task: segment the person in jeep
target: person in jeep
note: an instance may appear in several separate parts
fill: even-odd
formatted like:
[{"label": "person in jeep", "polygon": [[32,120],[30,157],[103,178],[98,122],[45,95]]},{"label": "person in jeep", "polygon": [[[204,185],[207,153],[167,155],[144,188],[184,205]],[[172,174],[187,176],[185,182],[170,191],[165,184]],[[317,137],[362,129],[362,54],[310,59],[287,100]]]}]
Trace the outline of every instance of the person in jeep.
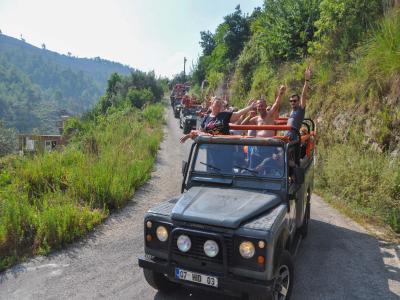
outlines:
[{"label": "person in jeep", "polygon": [[257,103],[253,102],[245,108],[242,109],[236,112],[224,111],[224,103],[222,99],[218,97],[213,97],[211,104],[211,113],[206,116],[202,122],[200,131],[192,131],[188,134],[183,136],[180,140],[181,143],[183,143],[189,138],[193,138],[197,136],[202,133],[214,135],[220,134],[223,135],[229,135],[229,123],[233,123],[237,121],[241,116],[256,108],[256,104]]},{"label": "person in jeep", "polygon": [[[274,120],[276,117],[276,112],[280,113],[278,111],[280,104],[281,100],[287,88],[282,84],[279,89],[278,95],[273,105],[267,110],[267,105],[264,99],[257,100],[257,110],[258,116],[253,116],[250,114],[247,118],[243,120],[242,125],[274,125]],[[256,136],[261,137],[270,137],[274,136],[274,131],[268,130],[262,130],[256,132]]]},{"label": "person in jeep", "polygon": [[291,108],[292,109],[287,122],[287,125],[293,127],[293,129],[285,133],[285,136],[289,137],[290,140],[294,141],[298,139],[298,133],[300,129],[302,123],[304,119],[305,113],[306,101],[308,96],[309,84],[312,75],[311,68],[307,67],[305,74],[305,80],[302,92],[301,99],[298,94],[292,94],[289,100]]},{"label": "person in jeep", "polygon": [[[284,155],[283,148],[281,147],[275,147],[272,152],[273,153],[269,156],[265,157],[254,167],[254,171],[264,176],[281,177],[283,174],[284,159]],[[256,158],[251,156],[250,159],[250,164],[254,164],[253,160],[255,159],[259,162],[258,157]]]}]

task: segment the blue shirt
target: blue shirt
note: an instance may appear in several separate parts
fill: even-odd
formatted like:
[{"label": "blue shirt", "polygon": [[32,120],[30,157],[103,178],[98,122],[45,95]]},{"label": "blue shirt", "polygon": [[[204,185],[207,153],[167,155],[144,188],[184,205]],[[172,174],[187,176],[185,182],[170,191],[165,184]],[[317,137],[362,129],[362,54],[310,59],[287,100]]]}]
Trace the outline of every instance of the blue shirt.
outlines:
[{"label": "blue shirt", "polygon": [[295,129],[294,130],[288,131],[286,132],[285,136],[289,136],[291,140],[297,140],[298,136],[298,132],[301,127],[303,121],[305,116],[305,109],[300,106],[295,110],[292,110],[292,111],[288,119],[287,126],[291,126]]}]

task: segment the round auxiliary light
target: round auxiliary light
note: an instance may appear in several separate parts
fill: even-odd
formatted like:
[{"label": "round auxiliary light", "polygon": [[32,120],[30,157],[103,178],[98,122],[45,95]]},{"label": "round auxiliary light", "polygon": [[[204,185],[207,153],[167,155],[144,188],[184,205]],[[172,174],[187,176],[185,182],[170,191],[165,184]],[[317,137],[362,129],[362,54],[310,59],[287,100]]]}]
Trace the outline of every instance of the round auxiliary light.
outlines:
[{"label": "round auxiliary light", "polygon": [[215,241],[211,240],[207,240],[204,244],[203,248],[205,253],[207,256],[212,258],[217,256],[219,252],[219,247],[217,243]]},{"label": "round auxiliary light", "polygon": [[177,244],[178,248],[181,252],[188,252],[190,250],[191,246],[191,239],[186,235],[180,235],[177,240]]},{"label": "round auxiliary light", "polygon": [[253,243],[249,241],[245,241],[241,243],[239,247],[239,251],[242,257],[248,259],[253,257],[255,253],[255,248]]},{"label": "round auxiliary light", "polygon": [[168,233],[167,229],[163,226],[158,226],[156,230],[156,235],[158,239],[162,242],[163,242],[167,241],[168,237]]}]

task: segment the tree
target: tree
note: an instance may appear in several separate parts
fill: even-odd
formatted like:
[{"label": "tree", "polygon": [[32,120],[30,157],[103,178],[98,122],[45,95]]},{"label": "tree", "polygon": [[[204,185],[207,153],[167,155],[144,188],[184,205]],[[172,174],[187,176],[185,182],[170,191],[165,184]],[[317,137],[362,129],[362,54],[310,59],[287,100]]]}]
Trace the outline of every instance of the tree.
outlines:
[{"label": "tree", "polygon": [[260,47],[266,60],[276,63],[301,58],[307,55],[309,42],[313,40],[315,30],[316,30],[314,23],[319,19],[319,4],[322,0],[283,0],[279,1],[271,0],[266,0],[264,4],[264,10],[256,19],[252,24],[253,38],[253,43]]},{"label": "tree", "polygon": [[320,54],[333,60],[342,55],[349,54],[351,49],[353,49],[364,35],[367,30],[377,21],[382,14],[383,6],[381,0],[371,0],[367,1],[361,0],[355,0],[351,1],[343,0],[322,0],[320,4],[320,18],[315,23],[317,30],[315,34],[317,40],[312,43],[313,50]]},{"label": "tree", "polygon": [[216,45],[215,42],[213,34],[209,31],[201,31],[200,33],[201,39],[199,43],[201,46],[203,50],[203,55],[206,55],[204,56],[210,55],[215,48]]},{"label": "tree", "polygon": [[154,97],[150,89],[138,89],[130,88],[127,95],[127,98],[131,105],[136,107],[137,108],[142,108],[145,103],[148,102],[152,102]]},{"label": "tree", "polygon": [[120,75],[117,73],[113,73],[108,81],[108,83],[106,93],[109,97],[113,96],[117,94],[118,84],[121,83],[122,79]]},{"label": "tree", "polygon": [[248,21],[248,17],[242,14],[241,9],[239,4],[235,9],[235,12],[231,14],[224,17],[224,23],[228,26],[224,38],[224,42],[227,47],[227,51],[226,56],[232,61],[236,59],[242,50],[246,41],[248,41],[250,36],[250,27]]},{"label": "tree", "polygon": [[4,122],[0,121],[0,157],[11,153],[15,151],[16,149],[16,133],[14,129],[6,128],[3,123]]}]

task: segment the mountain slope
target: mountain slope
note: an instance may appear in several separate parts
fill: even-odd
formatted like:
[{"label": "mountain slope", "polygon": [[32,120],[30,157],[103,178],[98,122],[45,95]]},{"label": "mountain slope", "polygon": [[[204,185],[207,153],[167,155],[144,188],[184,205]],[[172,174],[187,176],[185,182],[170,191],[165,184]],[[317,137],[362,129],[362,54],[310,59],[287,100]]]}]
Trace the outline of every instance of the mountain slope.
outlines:
[{"label": "mountain slope", "polygon": [[8,127],[14,127],[23,132],[30,132],[36,129],[45,133],[52,133],[56,132],[55,121],[63,114],[68,113],[72,114],[81,113],[90,109],[93,105],[104,92],[109,76],[113,73],[129,74],[133,69],[127,66],[98,58],[93,59],[72,57],[47,50],[38,48],[27,43],[5,35],[0,35],[0,117]]}]

